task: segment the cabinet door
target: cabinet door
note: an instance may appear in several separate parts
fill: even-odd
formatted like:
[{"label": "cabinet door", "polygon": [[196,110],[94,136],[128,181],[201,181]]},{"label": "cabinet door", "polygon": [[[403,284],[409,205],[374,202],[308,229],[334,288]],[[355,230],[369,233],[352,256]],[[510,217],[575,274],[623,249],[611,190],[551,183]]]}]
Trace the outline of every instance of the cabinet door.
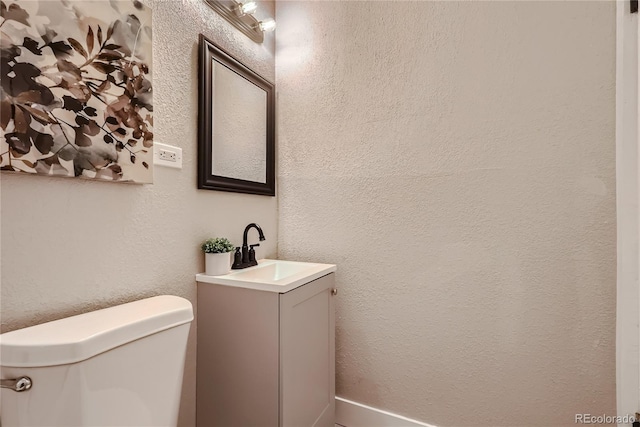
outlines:
[{"label": "cabinet door", "polygon": [[198,284],[197,364],[196,399],[196,423],[198,427],[273,427],[279,424],[279,294],[211,284]]},{"label": "cabinet door", "polygon": [[280,296],[280,375],[281,379],[280,422],[281,427],[333,427],[335,410],[335,329],[334,304],[332,292],[334,284],[334,274],[330,274]]}]

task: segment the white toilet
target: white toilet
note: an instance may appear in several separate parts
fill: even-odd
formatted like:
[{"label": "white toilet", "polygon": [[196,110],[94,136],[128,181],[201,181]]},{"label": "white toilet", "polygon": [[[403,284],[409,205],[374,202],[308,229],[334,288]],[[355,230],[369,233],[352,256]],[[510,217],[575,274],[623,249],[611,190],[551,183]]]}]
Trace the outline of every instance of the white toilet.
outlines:
[{"label": "white toilet", "polygon": [[[3,427],[24,426],[176,426],[177,422],[188,333],[193,316],[192,306],[188,300],[174,296],[158,296],[14,331],[0,335],[0,379],[2,379],[0,421]],[[16,392],[14,388],[27,390]]]}]

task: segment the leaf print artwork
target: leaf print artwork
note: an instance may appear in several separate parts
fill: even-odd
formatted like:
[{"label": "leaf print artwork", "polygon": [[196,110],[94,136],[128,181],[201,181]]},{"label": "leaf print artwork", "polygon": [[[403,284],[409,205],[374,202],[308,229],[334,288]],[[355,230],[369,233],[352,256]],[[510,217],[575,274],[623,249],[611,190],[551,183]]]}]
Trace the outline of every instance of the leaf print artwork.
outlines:
[{"label": "leaf print artwork", "polygon": [[5,171],[143,183],[152,183],[153,128],[151,10],[136,0],[0,0],[0,168]]}]

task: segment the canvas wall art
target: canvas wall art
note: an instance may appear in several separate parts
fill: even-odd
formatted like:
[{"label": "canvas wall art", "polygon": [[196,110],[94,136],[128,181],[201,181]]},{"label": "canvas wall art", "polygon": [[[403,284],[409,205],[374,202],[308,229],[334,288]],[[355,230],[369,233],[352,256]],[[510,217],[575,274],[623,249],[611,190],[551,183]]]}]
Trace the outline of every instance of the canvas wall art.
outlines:
[{"label": "canvas wall art", "polygon": [[2,170],[45,175],[55,175],[143,183],[151,183],[153,176],[152,30],[152,10],[136,0],[16,0],[1,0],[0,45],[1,50],[0,129],[0,157]]}]

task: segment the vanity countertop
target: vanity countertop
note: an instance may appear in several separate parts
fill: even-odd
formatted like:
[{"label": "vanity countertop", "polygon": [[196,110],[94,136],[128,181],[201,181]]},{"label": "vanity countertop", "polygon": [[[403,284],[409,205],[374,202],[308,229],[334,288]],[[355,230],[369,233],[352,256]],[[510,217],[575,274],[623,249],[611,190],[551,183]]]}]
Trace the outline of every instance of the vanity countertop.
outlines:
[{"label": "vanity countertop", "polygon": [[196,275],[197,282],[207,284],[207,283],[281,293],[285,293],[337,270],[337,266],[333,264],[328,264],[301,262],[281,260],[262,259],[258,261],[259,265],[239,270],[233,270],[228,274],[217,276],[212,276],[201,273]]}]

